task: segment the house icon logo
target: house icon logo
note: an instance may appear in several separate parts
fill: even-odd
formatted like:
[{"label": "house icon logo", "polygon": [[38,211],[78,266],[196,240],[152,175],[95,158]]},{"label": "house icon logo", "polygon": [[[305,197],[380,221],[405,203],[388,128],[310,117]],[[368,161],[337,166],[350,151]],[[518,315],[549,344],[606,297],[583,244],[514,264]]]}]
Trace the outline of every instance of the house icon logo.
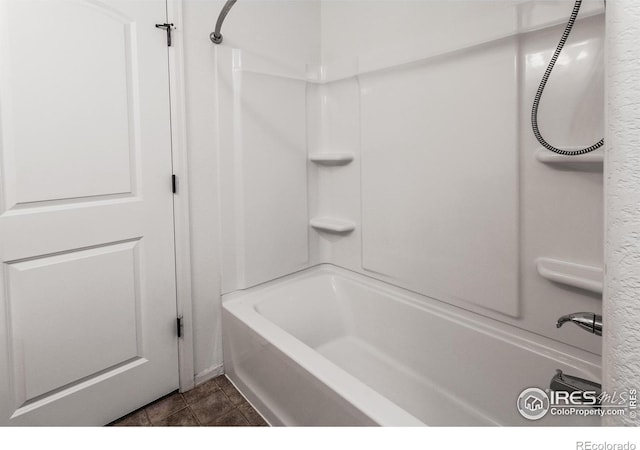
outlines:
[{"label": "house icon logo", "polygon": [[533,396],[534,395],[529,395],[525,400],[525,406],[528,410],[533,411],[537,411],[543,409],[543,401],[537,397]]},{"label": "house icon logo", "polygon": [[517,402],[517,407],[520,414],[525,418],[529,420],[538,420],[545,416],[549,409],[550,401],[548,395],[542,390],[538,388],[527,388],[519,396]]}]

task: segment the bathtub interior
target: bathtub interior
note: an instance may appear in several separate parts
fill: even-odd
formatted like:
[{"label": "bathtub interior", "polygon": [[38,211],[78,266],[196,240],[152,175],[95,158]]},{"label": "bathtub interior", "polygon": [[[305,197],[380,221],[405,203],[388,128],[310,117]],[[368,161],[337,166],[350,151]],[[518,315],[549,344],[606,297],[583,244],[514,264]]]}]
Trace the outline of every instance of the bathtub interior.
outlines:
[{"label": "bathtub interior", "polygon": [[[591,379],[599,379],[599,370],[596,360],[585,352],[582,359],[576,357],[570,349],[548,342],[541,344],[535,336],[490,322],[479,320],[473,315],[399,288],[329,266],[322,266],[284,281],[230,298],[228,302],[243,301],[247,307],[316,354],[315,358],[327,360],[424,423],[437,426],[522,425],[529,423],[515,412],[515,401],[522,390],[533,386],[545,388],[556,369]],[[535,425],[596,425],[598,420],[555,417],[541,420]],[[274,378],[273,374],[264,374],[263,380]]]},{"label": "bathtub interior", "polygon": [[[320,275],[308,278],[293,287],[294,293],[287,293],[285,298],[275,297],[283,291],[276,292],[255,305],[256,311],[339,367],[396,404],[429,425],[489,425],[498,423],[482,412],[476,410],[458,396],[465,393],[459,392],[454,396],[433,378],[433,374],[416,370],[419,363],[413,356],[430,352],[429,345],[422,345],[419,337],[412,333],[413,321],[422,319],[410,308],[388,299],[382,292],[351,282],[327,272],[324,276]],[[440,365],[448,362],[440,360],[441,350],[437,350],[437,358],[431,360],[431,364]],[[408,322],[403,322],[409,315],[414,318]],[[430,327],[430,323],[421,322],[423,326]]]}]

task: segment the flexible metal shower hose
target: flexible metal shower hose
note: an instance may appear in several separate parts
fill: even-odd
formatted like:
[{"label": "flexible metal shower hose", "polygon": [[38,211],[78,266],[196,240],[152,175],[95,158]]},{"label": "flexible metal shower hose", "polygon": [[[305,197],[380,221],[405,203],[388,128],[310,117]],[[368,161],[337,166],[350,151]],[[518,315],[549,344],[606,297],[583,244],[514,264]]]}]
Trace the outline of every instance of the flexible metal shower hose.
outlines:
[{"label": "flexible metal shower hose", "polygon": [[563,155],[572,156],[582,155],[593,151],[603,146],[604,138],[594,144],[588,147],[576,150],[568,150],[556,148],[547,142],[541,134],[538,124],[538,109],[543,92],[559,56],[571,32],[581,7],[582,0],[576,0],[572,13],[561,38],[541,81],[534,99],[531,116],[533,131],[535,136],[540,144],[550,151]]}]

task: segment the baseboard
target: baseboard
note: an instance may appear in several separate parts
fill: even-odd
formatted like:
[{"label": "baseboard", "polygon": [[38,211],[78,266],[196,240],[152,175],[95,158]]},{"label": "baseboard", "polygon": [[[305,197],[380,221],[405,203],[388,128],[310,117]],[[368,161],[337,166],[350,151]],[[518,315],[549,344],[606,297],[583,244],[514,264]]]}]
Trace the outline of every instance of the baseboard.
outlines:
[{"label": "baseboard", "polygon": [[208,368],[202,371],[195,375],[194,381],[196,386],[199,385],[224,373],[224,368],[222,364],[221,364]]}]

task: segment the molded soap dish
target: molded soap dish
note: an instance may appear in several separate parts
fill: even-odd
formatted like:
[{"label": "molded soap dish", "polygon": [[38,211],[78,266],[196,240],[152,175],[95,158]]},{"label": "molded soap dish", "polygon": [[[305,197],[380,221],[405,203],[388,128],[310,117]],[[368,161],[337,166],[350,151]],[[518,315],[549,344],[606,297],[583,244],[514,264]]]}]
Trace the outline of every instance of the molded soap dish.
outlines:
[{"label": "molded soap dish", "polygon": [[540,162],[554,166],[565,166],[569,168],[574,168],[578,169],[585,168],[596,168],[603,165],[604,157],[604,151],[600,149],[581,155],[575,156],[569,156],[557,154],[544,148],[541,148],[536,151],[536,159]]},{"label": "molded soap dish", "polygon": [[353,153],[343,152],[345,153],[316,153],[309,156],[309,160],[315,163],[323,165],[345,165],[353,161],[354,157]]},{"label": "molded soap dish", "polygon": [[321,231],[332,233],[341,234],[345,234],[351,232],[355,229],[355,224],[352,222],[347,220],[330,217],[321,217],[317,218],[311,219],[310,224],[314,229]]},{"label": "molded soap dish", "polygon": [[536,262],[538,272],[542,277],[554,282],[583,289],[592,292],[599,293],[603,293],[603,272],[602,268],[578,264],[571,262],[557,260],[549,258],[539,258]]}]

